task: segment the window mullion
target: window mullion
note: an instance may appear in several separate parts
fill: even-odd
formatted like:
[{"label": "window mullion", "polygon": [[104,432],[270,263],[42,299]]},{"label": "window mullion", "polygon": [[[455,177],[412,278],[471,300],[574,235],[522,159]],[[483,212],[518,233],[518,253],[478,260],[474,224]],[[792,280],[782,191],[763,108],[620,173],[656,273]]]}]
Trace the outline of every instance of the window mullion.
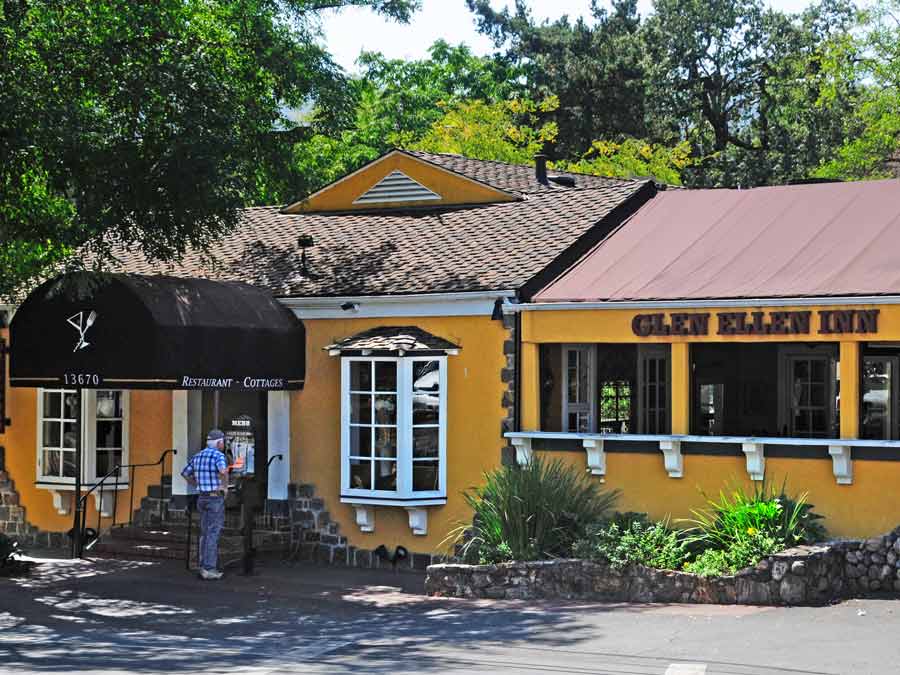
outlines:
[{"label": "window mullion", "polygon": [[397,382],[397,437],[398,449],[397,456],[398,468],[398,491],[401,496],[411,496],[412,490],[412,361],[408,359],[398,359],[397,364],[398,375]]}]

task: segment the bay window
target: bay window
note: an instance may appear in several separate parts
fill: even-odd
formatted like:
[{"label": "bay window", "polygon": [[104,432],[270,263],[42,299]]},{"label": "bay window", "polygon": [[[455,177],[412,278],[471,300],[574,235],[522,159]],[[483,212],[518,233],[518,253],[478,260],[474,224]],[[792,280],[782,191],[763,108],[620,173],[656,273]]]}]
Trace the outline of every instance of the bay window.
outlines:
[{"label": "bay window", "polygon": [[363,504],[382,504],[423,505],[444,503],[446,499],[446,356],[422,357],[342,357],[341,362],[342,422],[342,501]]},{"label": "bay window", "polygon": [[[75,456],[78,437],[80,432],[83,451],[82,481],[93,484],[117,466],[127,463],[128,445],[128,393],[120,390],[87,390],[83,393],[80,407],[77,391],[64,389],[43,389],[38,391],[37,468],[37,483],[52,486],[66,486],[75,482]],[[128,481],[127,472],[121,472],[119,481]]]}]

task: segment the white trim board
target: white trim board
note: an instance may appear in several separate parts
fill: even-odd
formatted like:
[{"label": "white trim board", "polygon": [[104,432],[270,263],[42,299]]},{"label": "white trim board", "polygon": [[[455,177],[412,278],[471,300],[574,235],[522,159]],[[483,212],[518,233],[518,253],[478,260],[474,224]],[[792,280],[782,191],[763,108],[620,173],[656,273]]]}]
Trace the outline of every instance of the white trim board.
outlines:
[{"label": "white trim board", "polygon": [[605,301],[590,301],[578,302],[574,301],[515,303],[508,304],[503,310],[512,312],[521,311],[581,310],[604,309],[668,309],[770,307],[816,306],[820,307],[874,305],[891,305],[900,304],[900,295],[891,295],[879,296],[837,296],[778,298],[753,298],[677,300]]},{"label": "white trim board", "polygon": [[[514,290],[495,291],[375,296],[351,296],[279,298],[280,302],[291,310],[301,319],[335,319],[448,316],[491,316],[497,299],[504,299],[504,306],[509,306],[505,299],[516,296]],[[347,305],[355,305],[349,309],[341,309]]]}]

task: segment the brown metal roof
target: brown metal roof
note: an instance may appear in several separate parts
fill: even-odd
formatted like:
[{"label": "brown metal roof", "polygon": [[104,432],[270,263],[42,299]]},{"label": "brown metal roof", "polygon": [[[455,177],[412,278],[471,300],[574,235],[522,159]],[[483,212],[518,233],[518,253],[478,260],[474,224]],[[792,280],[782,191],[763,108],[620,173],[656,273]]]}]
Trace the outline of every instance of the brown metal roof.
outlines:
[{"label": "brown metal roof", "polygon": [[677,190],[660,194],[568,271],[533,296],[535,301],[612,301],[798,297],[900,294],[900,180],[767,187],[744,190]]}]

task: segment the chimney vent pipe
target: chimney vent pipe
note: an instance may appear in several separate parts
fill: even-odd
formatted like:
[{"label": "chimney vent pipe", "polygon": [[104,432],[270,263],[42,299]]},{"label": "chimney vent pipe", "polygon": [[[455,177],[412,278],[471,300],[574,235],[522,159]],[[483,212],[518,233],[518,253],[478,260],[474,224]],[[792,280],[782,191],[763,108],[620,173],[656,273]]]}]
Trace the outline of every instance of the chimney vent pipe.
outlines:
[{"label": "chimney vent pipe", "polygon": [[534,156],[535,166],[535,173],[537,181],[543,184],[548,184],[547,171],[547,156],[544,154],[537,154]]}]

